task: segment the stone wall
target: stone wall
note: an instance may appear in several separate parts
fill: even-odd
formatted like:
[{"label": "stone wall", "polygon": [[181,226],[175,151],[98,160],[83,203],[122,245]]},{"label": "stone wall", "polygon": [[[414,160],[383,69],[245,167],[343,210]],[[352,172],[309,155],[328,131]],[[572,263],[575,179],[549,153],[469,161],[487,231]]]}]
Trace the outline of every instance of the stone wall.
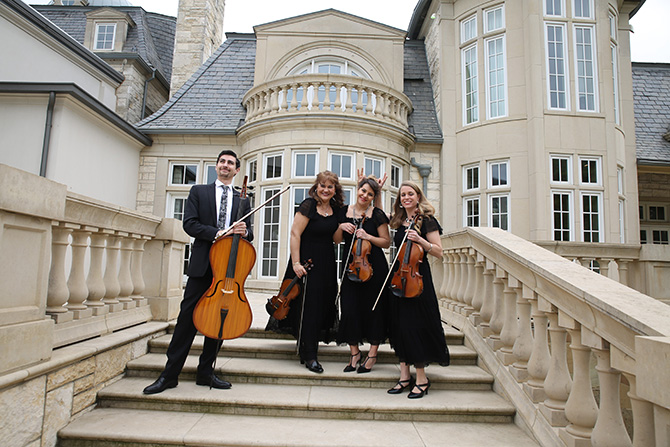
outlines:
[{"label": "stone wall", "polygon": [[638,172],[638,190],[640,201],[670,202],[670,174],[656,173],[642,173]]},{"label": "stone wall", "polygon": [[439,96],[441,75],[440,64],[441,60],[440,53],[441,49],[440,44],[440,36],[439,29],[440,22],[439,18],[435,20],[430,21],[430,27],[425,38],[425,47],[428,63],[436,112],[439,118],[441,111],[441,96]]},{"label": "stone wall", "polygon": [[156,174],[158,162],[158,157],[142,156],[140,158],[140,162],[137,199],[136,209],[141,212],[152,213],[154,212],[154,206],[156,183]]}]

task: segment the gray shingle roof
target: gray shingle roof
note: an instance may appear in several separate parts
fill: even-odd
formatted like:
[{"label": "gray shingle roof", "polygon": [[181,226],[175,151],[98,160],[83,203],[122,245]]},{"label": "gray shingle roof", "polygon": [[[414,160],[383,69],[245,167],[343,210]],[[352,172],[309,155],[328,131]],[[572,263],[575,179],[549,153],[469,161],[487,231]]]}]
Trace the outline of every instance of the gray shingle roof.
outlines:
[{"label": "gray shingle roof", "polygon": [[429,69],[423,41],[413,40],[406,40],[404,47],[404,92],[412,102],[414,109],[409,118],[410,131],[414,134],[418,142],[434,142],[441,143],[443,139],[436,112],[435,107]]},{"label": "gray shingle roof", "polygon": [[[190,133],[207,132],[233,134],[246,117],[246,112],[241,103],[245,94],[253,86],[255,62],[256,42],[254,35],[229,33],[226,40],[219,48],[161,109],[151,116],[138,123],[138,128],[147,133],[172,133],[181,132]],[[442,134],[437,121],[423,42],[406,42],[405,55],[405,93],[412,101],[414,109],[409,121],[418,141],[433,142],[442,142]]]},{"label": "gray shingle roof", "polygon": [[[136,53],[158,70],[169,84],[171,78],[176,18],[154,13],[147,13],[140,7],[119,7],[115,10],[128,14],[137,25],[129,29],[123,51],[129,53]],[[63,6],[33,5],[33,7],[48,19],[83,45],[86,26],[86,13],[97,8],[76,6]],[[112,53],[100,53],[106,58]]]},{"label": "gray shingle roof", "polygon": [[164,106],[151,116],[138,123],[138,128],[150,134],[152,130],[173,131],[180,130],[185,132],[206,131],[233,133],[241,121],[245,119],[247,113],[242,105],[243,95],[253,86],[256,46],[254,35],[244,34],[228,34],[227,39],[217,50],[172,97]]},{"label": "gray shingle roof", "polygon": [[635,123],[637,158],[639,164],[670,164],[670,142],[662,137],[670,131],[670,64],[634,63],[632,65]]}]

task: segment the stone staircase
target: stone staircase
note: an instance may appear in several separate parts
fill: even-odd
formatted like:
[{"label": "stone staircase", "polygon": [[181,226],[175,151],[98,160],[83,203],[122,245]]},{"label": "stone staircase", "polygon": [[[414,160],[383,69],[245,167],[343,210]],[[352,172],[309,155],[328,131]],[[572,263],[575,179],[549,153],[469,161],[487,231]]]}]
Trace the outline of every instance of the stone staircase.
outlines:
[{"label": "stone staircase", "polygon": [[179,386],[156,395],[143,395],[142,390],[158,376],[165,363],[165,354],[171,335],[167,334],[151,340],[149,353],[128,363],[125,377],[99,391],[96,408],[75,420],[59,432],[59,447],[100,446],[240,446],[244,445],[267,446],[463,446],[480,445],[526,447],[539,445],[513,423],[515,410],[511,404],[492,390],[493,377],[478,366],[476,352],[463,345],[463,335],[452,328],[445,327],[453,364],[449,367],[431,366],[426,370],[433,384],[424,399],[410,400],[406,395],[387,395],[386,390],[394,384],[399,375],[397,360],[388,345],[381,346],[374,370],[368,374],[342,373],[349,354],[347,346],[320,345],[318,358],[326,371],[322,374],[313,374],[297,361],[294,340],[267,333],[255,327],[242,338],[225,342],[217,363],[220,376],[234,383],[231,390],[217,390],[195,385],[195,370],[203,339],[198,335],[180,378]]}]

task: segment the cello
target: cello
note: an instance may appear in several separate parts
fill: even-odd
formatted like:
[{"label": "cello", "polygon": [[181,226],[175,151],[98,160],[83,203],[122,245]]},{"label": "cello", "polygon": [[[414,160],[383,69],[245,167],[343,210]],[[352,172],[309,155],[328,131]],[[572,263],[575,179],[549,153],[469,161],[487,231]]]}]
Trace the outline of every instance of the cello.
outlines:
[{"label": "cello", "polygon": [[[363,240],[356,237],[352,247],[353,258],[347,268],[347,275],[350,281],[357,283],[367,282],[372,276],[373,270],[368,258],[372,248],[371,242],[367,240]],[[368,217],[364,214],[357,226],[357,230],[362,228],[364,221]],[[354,238],[356,232],[354,232]]]},{"label": "cello", "polygon": [[[244,239],[238,233],[231,236],[225,236],[215,241],[211,247],[209,255],[213,276],[210,288],[205,292],[196,305],[193,315],[194,326],[205,336],[213,339],[226,340],[237,338],[243,335],[249,330],[253,317],[252,311],[244,290],[244,283],[255,263],[256,253],[252,244]],[[247,177],[245,176],[240,197],[240,201],[247,199],[247,193],[246,189]],[[243,206],[238,206],[237,222],[243,219],[242,212]]]},{"label": "cello", "polygon": [[[422,276],[419,272],[420,265],[423,261],[424,253],[423,247],[419,244],[406,239],[407,234],[406,232],[405,239],[398,254],[397,259],[400,259],[400,264],[392,279],[391,288],[392,293],[398,297],[413,298],[419,296],[423,291],[423,281]],[[416,225],[424,216],[417,213],[411,220],[408,229],[417,230]]]}]

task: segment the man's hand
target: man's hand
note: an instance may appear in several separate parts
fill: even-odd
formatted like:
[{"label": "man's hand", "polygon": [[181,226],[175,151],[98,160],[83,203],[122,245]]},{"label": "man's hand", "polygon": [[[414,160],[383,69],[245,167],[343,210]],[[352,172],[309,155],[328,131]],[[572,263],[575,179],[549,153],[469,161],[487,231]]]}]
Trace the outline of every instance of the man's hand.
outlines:
[{"label": "man's hand", "polygon": [[238,234],[244,238],[247,234],[247,229],[246,224],[243,220],[239,222],[236,222],[229,228],[224,233],[224,230],[219,230],[216,234],[216,240],[229,235]]}]

